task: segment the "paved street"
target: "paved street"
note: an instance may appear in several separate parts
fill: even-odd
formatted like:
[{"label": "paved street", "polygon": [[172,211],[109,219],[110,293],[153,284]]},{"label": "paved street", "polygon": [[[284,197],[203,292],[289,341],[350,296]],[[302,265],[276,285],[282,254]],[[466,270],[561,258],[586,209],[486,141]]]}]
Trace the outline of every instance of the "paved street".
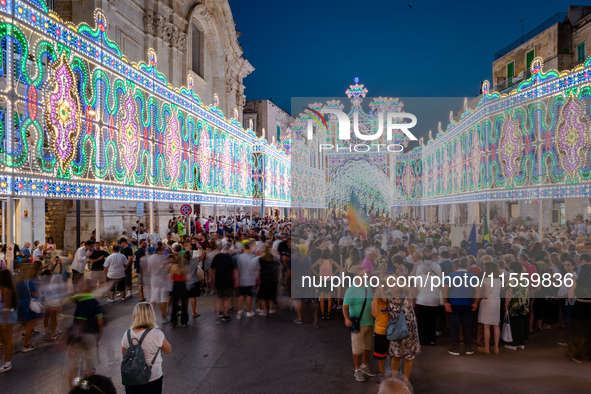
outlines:
[{"label": "paved street", "polygon": [[[307,393],[376,393],[375,377],[364,383],[354,381],[348,334],[340,316],[329,322],[320,321],[320,329],[313,329],[309,315],[302,327],[293,323],[295,313],[288,310],[266,318],[258,316],[239,321],[234,318],[228,323],[221,323],[212,312],[213,296],[199,298],[198,310],[203,316],[190,320],[189,327],[173,329],[167,325],[162,328],[173,348],[173,354],[164,356],[164,393]],[[591,383],[591,363],[577,365],[567,357],[565,349],[556,345],[557,338],[564,332],[554,326],[552,330],[534,335],[524,351],[513,352],[503,348],[500,356],[476,354],[472,356],[453,357],[447,354],[449,334],[444,332],[439,346],[423,348],[423,354],[416,359],[412,380],[415,393],[481,392],[486,393],[582,393]],[[63,369],[65,353],[56,350],[54,345],[43,345],[31,353],[13,355],[14,371],[0,375],[1,393],[60,393],[67,392],[64,388]],[[120,347],[121,338],[130,322],[131,309],[137,300],[137,294],[134,299],[110,305],[108,311],[108,325],[100,345],[100,362],[97,373],[111,376],[120,392],[124,392],[119,379]],[[372,359],[372,366],[377,370],[377,364]]]}]

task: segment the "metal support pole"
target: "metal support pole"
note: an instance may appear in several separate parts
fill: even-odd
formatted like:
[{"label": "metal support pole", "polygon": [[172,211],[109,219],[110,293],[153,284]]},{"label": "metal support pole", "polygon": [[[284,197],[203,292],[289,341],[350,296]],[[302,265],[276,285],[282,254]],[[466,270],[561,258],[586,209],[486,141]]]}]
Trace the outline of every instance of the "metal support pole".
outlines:
[{"label": "metal support pole", "polygon": [[539,240],[540,242],[543,238],[543,201],[540,197],[538,200],[539,210],[539,235],[538,233]]},{"label": "metal support pole", "polygon": [[154,203],[151,201],[150,200],[149,205],[150,224],[149,231],[150,235],[154,234]]},{"label": "metal support pole", "polygon": [[[9,196],[8,195],[6,203],[6,210],[3,216],[6,215],[6,232],[7,244],[11,246],[14,244],[14,228],[13,224],[14,212],[14,202],[13,197]],[[7,262],[11,273],[14,273],[14,251],[12,255]]]},{"label": "metal support pole", "polygon": [[80,204],[80,200],[76,200],[76,239],[75,252],[80,246],[81,241],[80,226],[80,212],[81,208]]},{"label": "metal support pole", "polygon": [[95,200],[95,234],[96,242],[100,242],[100,236],[101,232],[100,225],[100,200],[96,199],[98,200]]}]

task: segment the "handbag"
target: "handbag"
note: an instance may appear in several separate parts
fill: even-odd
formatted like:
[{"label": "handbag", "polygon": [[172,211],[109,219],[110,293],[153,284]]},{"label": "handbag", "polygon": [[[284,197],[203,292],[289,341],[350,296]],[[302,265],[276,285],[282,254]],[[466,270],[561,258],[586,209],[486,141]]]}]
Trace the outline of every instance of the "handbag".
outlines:
[{"label": "handbag", "polygon": [[401,310],[398,316],[394,319],[388,322],[386,333],[386,336],[389,341],[399,341],[405,338],[409,334],[409,330],[406,321],[405,315],[401,306]]},{"label": "handbag", "polygon": [[197,266],[197,268],[195,272],[197,277],[198,281],[203,281],[205,279],[205,275],[203,269],[199,266]]},{"label": "handbag", "polygon": [[505,342],[509,343],[513,342],[512,334],[510,324],[510,319],[508,311],[505,312],[505,313],[503,326],[501,335],[501,339]]},{"label": "handbag", "polygon": [[351,317],[350,319],[352,323],[352,326],[350,327],[349,328],[351,332],[358,333],[360,330],[360,322],[361,318],[363,315],[367,300],[367,288],[365,288],[365,296],[361,312],[359,317]]},{"label": "handbag", "polygon": [[30,280],[29,280],[26,285],[28,291],[31,298],[29,305],[29,309],[34,313],[39,315],[42,311],[42,304],[37,299],[33,298],[33,297],[30,290]]}]

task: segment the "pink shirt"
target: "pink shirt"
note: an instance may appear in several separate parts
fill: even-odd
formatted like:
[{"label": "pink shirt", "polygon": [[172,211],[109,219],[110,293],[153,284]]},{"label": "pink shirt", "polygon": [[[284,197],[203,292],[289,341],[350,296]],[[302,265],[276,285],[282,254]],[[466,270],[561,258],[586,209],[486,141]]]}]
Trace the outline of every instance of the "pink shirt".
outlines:
[{"label": "pink shirt", "polygon": [[371,272],[372,269],[373,271],[374,266],[372,262],[369,259],[365,258],[361,264],[362,268],[364,268],[367,273]]},{"label": "pink shirt", "polygon": [[530,280],[529,291],[533,291],[534,289],[531,284],[531,276],[533,273],[537,273],[537,269],[534,265],[530,263],[525,263],[527,264],[523,264],[523,266],[527,272],[528,273],[528,277]]}]

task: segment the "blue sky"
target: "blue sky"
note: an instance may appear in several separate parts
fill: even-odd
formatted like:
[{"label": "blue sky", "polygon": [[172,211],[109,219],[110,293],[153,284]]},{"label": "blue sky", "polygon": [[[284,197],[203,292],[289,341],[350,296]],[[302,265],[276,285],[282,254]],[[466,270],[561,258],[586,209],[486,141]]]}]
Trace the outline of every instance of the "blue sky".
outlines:
[{"label": "blue sky", "polygon": [[[567,11],[569,3],[561,0],[530,2],[434,1],[328,0],[229,0],[236,26],[243,36],[238,39],[244,50],[244,57],[252,63],[256,70],[244,80],[246,100],[269,99],[291,114],[291,97],[344,97],[344,92],[356,76],[369,89],[368,96],[419,97],[473,97],[478,95],[481,81],[491,78],[494,54],[521,36],[521,19],[526,33],[557,13]],[[455,108],[438,108],[434,118],[441,119],[444,125],[450,110],[456,111],[461,105],[461,98]],[[430,120],[423,128],[436,129],[437,124]],[[414,111],[406,106],[408,112]]]}]

